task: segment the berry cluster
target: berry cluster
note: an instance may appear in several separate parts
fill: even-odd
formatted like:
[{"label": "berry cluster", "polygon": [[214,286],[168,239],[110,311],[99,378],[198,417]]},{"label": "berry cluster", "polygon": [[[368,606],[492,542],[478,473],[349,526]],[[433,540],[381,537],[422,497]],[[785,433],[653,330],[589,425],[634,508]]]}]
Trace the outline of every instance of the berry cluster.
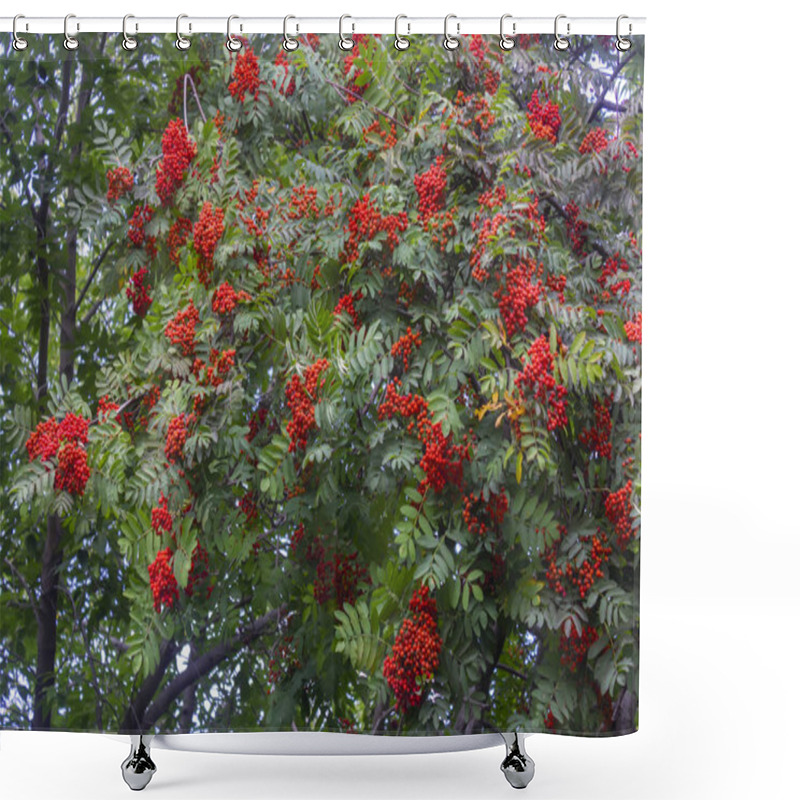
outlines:
[{"label": "berry cluster", "polygon": [[[535,261],[528,261],[522,260],[515,268],[507,268],[505,275],[505,283],[500,285],[493,295],[498,301],[498,305],[504,322],[507,334],[509,338],[519,331],[524,331],[528,321],[528,309],[533,308],[539,301],[543,289],[541,279],[534,284],[532,278],[538,267]],[[498,274],[498,279],[502,281],[502,275]]]},{"label": "berry cluster", "polygon": [[168,322],[165,331],[165,336],[175,345],[180,347],[184,356],[190,357],[194,355],[195,337],[195,328],[199,321],[199,314],[191,299],[186,308],[176,313],[175,317]]},{"label": "berry cluster", "polygon": [[216,289],[212,297],[212,311],[221,316],[228,314],[234,311],[239,303],[252,300],[251,296],[243,290],[236,292],[226,280]]},{"label": "berry cluster", "polygon": [[590,646],[598,639],[598,631],[593,626],[585,626],[579,635],[573,623],[568,635],[562,631],[559,646],[561,653],[561,664],[569,668],[573,673],[585,659]]},{"label": "berry cluster", "polygon": [[216,208],[207,200],[201,210],[198,221],[194,224],[193,239],[194,250],[199,254],[198,276],[201,283],[207,287],[210,273],[213,268],[213,261],[215,250],[224,232],[224,221],[225,211],[221,208]]},{"label": "berry cluster", "polygon": [[129,192],[133,189],[134,181],[133,176],[127,167],[121,166],[111,170],[108,170],[106,175],[108,184],[107,197],[108,202],[113,202]]},{"label": "berry cluster", "polygon": [[328,367],[330,362],[325,358],[321,358],[307,368],[302,379],[297,375],[293,375],[285,389],[286,399],[292,414],[292,418],[287,425],[287,431],[290,437],[289,452],[305,450],[309,432],[316,427],[314,407],[318,397],[318,392],[324,384],[324,379],[320,380],[320,376]]},{"label": "berry cluster", "polygon": [[641,343],[642,341],[642,312],[638,312],[633,321],[626,321],[624,326],[625,332],[629,341]]},{"label": "berry cluster", "polygon": [[546,336],[542,334],[531,346],[528,350],[529,361],[525,364],[522,371],[517,377],[515,382],[517,387],[522,391],[526,388],[532,391],[530,396],[547,406],[548,421],[547,426],[548,430],[552,431],[567,424],[566,406],[567,387],[556,383],[553,371],[553,356]]},{"label": "berry cluster", "polygon": [[[375,141],[374,134],[380,139],[381,150],[389,150],[397,144],[397,140],[396,127],[394,123],[390,123],[381,116],[367,127],[362,129],[362,137],[365,143],[369,144]],[[374,152],[369,154],[369,158],[374,158]]]},{"label": "berry cluster", "polygon": [[155,533],[160,536],[165,533],[172,534],[173,523],[173,519],[168,509],[168,498],[161,492],[158,505],[151,510],[151,526]]},{"label": "berry cluster", "polygon": [[[367,40],[366,34],[354,34],[352,38],[355,44],[345,57],[343,61],[344,76],[348,78],[346,86],[347,92],[345,98],[347,103],[352,104],[360,100],[370,83],[363,83],[359,80],[365,71],[359,67],[354,67],[356,60],[362,57],[361,47]],[[367,65],[371,67],[372,63],[367,61]]]},{"label": "berry cluster", "polygon": [[364,590],[359,588],[360,584],[369,582],[368,572],[365,566],[356,563],[359,551],[354,551],[348,555],[343,556],[338,553],[334,554],[332,558],[322,558],[317,565],[316,576],[313,587],[313,594],[318,604],[322,605],[330,599],[334,600],[337,608],[343,608],[344,604],[354,604],[357,598]]},{"label": "berry cluster", "polygon": [[259,513],[256,497],[254,491],[248,491],[241,499],[239,503],[239,508],[244,515],[248,524],[252,523],[257,520]]},{"label": "berry cluster", "polygon": [[288,98],[292,96],[296,89],[296,82],[294,76],[289,76],[289,61],[286,52],[280,48],[274,62],[275,66],[279,67],[283,67],[284,73],[283,78],[279,87],[277,85],[277,79],[273,79],[272,86],[281,94]]},{"label": "berry cluster", "polygon": [[405,429],[410,433],[415,433],[424,449],[420,464],[426,476],[421,485],[421,490],[431,486],[435,492],[441,492],[449,484],[461,487],[463,472],[463,462],[469,459],[469,449],[466,443],[462,445],[453,445],[451,433],[446,438],[443,433],[441,423],[433,423],[427,402],[419,395],[403,395],[398,392],[400,381],[396,378],[388,384],[385,400],[379,407],[379,420],[399,416],[409,421]]},{"label": "berry cluster", "polygon": [[[198,540],[195,545],[192,556],[189,575],[185,592],[187,596],[192,597],[195,591],[201,583],[205,581],[209,574],[208,570],[209,560],[209,556],[207,551]],[[209,585],[207,591],[207,598],[211,591],[213,586]]]},{"label": "berry cluster", "polygon": [[443,209],[445,204],[445,198],[447,175],[442,166],[444,162],[444,155],[439,155],[431,166],[426,171],[414,176],[414,184],[418,197],[418,208],[421,219],[425,222],[435,213]]},{"label": "berry cluster", "polygon": [[585,248],[587,240],[586,231],[589,225],[584,221],[579,218],[580,212],[579,207],[573,202],[569,202],[564,209],[565,214],[566,228],[567,235],[570,241],[573,251],[580,257],[586,257],[586,252]]},{"label": "berry cluster", "polygon": [[612,424],[610,412],[610,402],[602,403],[597,400],[594,404],[594,416],[595,424],[581,433],[579,438],[582,443],[588,446],[589,450],[596,454],[600,458],[610,458],[612,450],[610,439]]},{"label": "berry cluster", "polygon": [[598,153],[604,150],[608,147],[607,132],[602,128],[594,128],[586,134],[579,148],[579,154]]},{"label": "berry cluster", "polygon": [[413,333],[411,327],[407,327],[406,334],[400,336],[396,342],[391,347],[391,355],[395,358],[401,356],[403,361],[404,369],[407,372],[409,365],[409,359],[413,348],[420,348],[422,343],[422,338],[420,333]]},{"label": "berry cluster", "polygon": [[201,358],[195,358],[192,367],[192,371],[199,385],[217,387],[221,385],[235,363],[236,350],[232,348],[221,352],[213,347],[210,352],[208,364],[204,363]]},{"label": "berry cluster", "polygon": [[111,400],[109,395],[104,395],[98,400],[97,417],[98,423],[103,423],[108,420],[112,412],[119,410],[119,405]]},{"label": "berry cluster", "polygon": [[[26,442],[26,447],[30,462],[37,458],[51,471],[55,465],[55,489],[67,491],[74,496],[82,496],[91,473],[88,464],[88,457],[84,446],[88,443],[88,432],[89,420],[70,412],[59,424],[53,417],[39,423]],[[54,466],[53,458],[57,459]]]},{"label": "berry cluster", "polygon": [[392,252],[399,241],[398,231],[403,232],[408,228],[408,217],[406,212],[384,216],[380,214],[368,192],[351,207],[348,217],[347,230],[349,234],[344,251],[341,256],[344,260],[351,263],[357,260],[359,252],[359,244],[364,241],[369,241],[382,231],[386,233],[388,249]]},{"label": "berry cluster", "polygon": [[392,655],[384,659],[383,674],[396,697],[396,708],[401,714],[422,704],[423,692],[423,682],[430,682],[439,664],[442,641],[437,629],[437,607],[435,599],[429,596],[428,586],[422,586],[413,593],[409,606],[411,617],[404,620],[392,648]]},{"label": "berry cluster", "polygon": [[180,217],[171,225],[168,235],[167,243],[170,260],[177,266],[179,262],[179,249],[184,246],[192,232],[193,227],[191,222],[188,218]]},{"label": "berry cluster", "polygon": [[188,432],[186,415],[182,413],[170,419],[168,426],[167,436],[164,451],[169,462],[174,463],[183,457],[183,448],[188,436]]},{"label": "berry cluster", "polygon": [[620,549],[624,549],[633,535],[631,517],[632,505],[631,501],[632,489],[632,481],[628,480],[626,484],[616,492],[610,492],[605,499],[605,511],[606,517],[614,529]]},{"label": "berry cluster", "polygon": [[146,267],[143,267],[130,277],[128,287],[126,287],[126,296],[132,301],[134,313],[140,317],[144,318],[152,302],[152,298],[148,294],[152,287],[149,283],[145,287],[145,281],[149,273]]},{"label": "berry cluster", "polygon": [[490,128],[495,122],[496,118],[486,97],[479,94],[465,94],[460,89],[453,103],[457,110],[457,123],[478,137]]},{"label": "berry cluster", "polygon": [[565,301],[565,297],[564,293],[566,286],[567,279],[565,275],[561,275],[557,276],[551,273],[547,277],[546,284],[548,289],[556,295],[559,302],[563,304]]},{"label": "berry cluster", "polygon": [[273,654],[268,663],[268,685],[265,691],[267,695],[271,694],[274,687],[302,666],[301,661],[297,658],[292,636],[284,636],[277,644],[273,650]]},{"label": "berry cluster", "polygon": [[556,143],[561,123],[561,118],[559,106],[551,102],[545,93],[546,104],[542,105],[539,99],[538,90],[534,90],[527,106],[528,110],[527,116],[530,128],[536,138]]},{"label": "berry cluster", "polygon": [[232,80],[228,87],[231,96],[243,104],[248,93],[254,97],[258,98],[261,81],[258,59],[253,50],[249,48],[245,48],[238,54],[234,68]]},{"label": "berry cluster", "polygon": [[148,256],[151,260],[155,258],[157,253],[157,249],[155,236],[145,234],[145,225],[151,221],[153,214],[153,210],[149,205],[145,204],[144,206],[136,206],[132,217],[129,221],[128,238],[131,246],[138,248],[144,247]]},{"label": "berry cluster", "polygon": [[603,302],[610,302],[612,295],[623,297],[629,293],[631,285],[631,281],[627,278],[621,279],[609,285],[609,281],[621,272],[629,272],[629,267],[628,262],[617,253],[613,257],[607,258],[603,265],[598,282],[604,290],[602,297]]},{"label": "berry cluster", "polygon": [[360,330],[362,323],[355,306],[355,302],[363,299],[363,292],[360,290],[354,294],[348,293],[342,296],[334,309],[334,315],[338,317],[345,312],[351,317],[354,326],[356,330]]},{"label": "berry cluster", "polygon": [[288,219],[312,218],[316,219],[319,214],[319,206],[317,200],[318,193],[316,188],[303,183],[292,187],[292,194],[289,205]]},{"label": "berry cluster", "polygon": [[182,183],[189,165],[196,155],[197,151],[197,146],[190,138],[183,122],[177,119],[173,119],[168,124],[162,137],[162,151],[163,157],[156,171],[156,191],[163,206],[167,206],[171,203],[175,193]]},{"label": "berry cluster", "polygon": [[463,500],[464,504],[463,519],[471,534],[483,536],[490,530],[498,530],[502,524],[509,505],[508,498],[503,488],[498,494],[490,493],[488,501],[484,499],[483,493],[464,495]]},{"label": "berry cluster", "polygon": [[163,607],[172,608],[179,597],[178,586],[172,567],[172,560],[173,552],[171,548],[166,548],[158,552],[154,561],[148,566],[148,570],[153,598],[153,606],[156,612],[160,613]]},{"label": "berry cluster", "polygon": [[249,421],[249,430],[245,437],[248,442],[252,442],[256,437],[263,427],[268,415],[268,410],[265,408],[260,408],[255,412],[254,412]]},{"label": "berry cluster", "polygon": [[492,69],[489,58],[493,56],[498,61],[502,60],[502,51],[496,53],[491,50],[489,44],[481,34],[470,36],[469,49],[476,61],[478,66],[480,78],[485,92],[491,95],[495,94],[499,85],[500,77],[500,73]]}]

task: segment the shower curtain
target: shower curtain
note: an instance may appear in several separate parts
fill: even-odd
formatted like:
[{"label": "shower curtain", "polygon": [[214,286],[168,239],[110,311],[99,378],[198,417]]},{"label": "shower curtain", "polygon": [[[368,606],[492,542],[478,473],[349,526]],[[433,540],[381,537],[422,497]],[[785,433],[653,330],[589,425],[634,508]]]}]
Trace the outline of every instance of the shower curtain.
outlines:
[{"label": "shower curtain", "polygon": [[417,735],[517,731],[603,736],[633,732],[638,724],[642,287],[641,221],[643,36],[621,53],[610,36],[571,37],[569,50],[554,50],[552,36],[519,35],[508,52],[491,36],[464,36],[451,52],[434,36],[410,36],[410,49],[398,51],[391,36],[356,35],[349,51],[333,35],[302,35],[291,52],[279,36],[253,36],[232,53],[221,36],[197,35],[183,53],[169,36],[140,36],[135,51],[106,34],[78,34],[79,48],[68,53],[56,37],[34,36],[23,53],[6,44],[0,66],[7,89],[0,110],[2,201],[0,205],[0,477],[0,727],[114,732],[317,731]]}]

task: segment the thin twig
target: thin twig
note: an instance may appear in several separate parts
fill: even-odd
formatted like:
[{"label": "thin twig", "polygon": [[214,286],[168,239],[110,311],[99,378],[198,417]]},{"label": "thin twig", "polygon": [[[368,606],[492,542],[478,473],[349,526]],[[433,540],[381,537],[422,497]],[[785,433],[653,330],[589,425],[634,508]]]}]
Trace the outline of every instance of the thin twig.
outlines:
[{"label": "thin twig", "polygon": [[22,574],[10,559],[7,557],[3,559],[5,563],[14,574],[17,579],[21,584],[26,593],[33,608],[37,621],[39,617],[39,607],[32,589]]}]

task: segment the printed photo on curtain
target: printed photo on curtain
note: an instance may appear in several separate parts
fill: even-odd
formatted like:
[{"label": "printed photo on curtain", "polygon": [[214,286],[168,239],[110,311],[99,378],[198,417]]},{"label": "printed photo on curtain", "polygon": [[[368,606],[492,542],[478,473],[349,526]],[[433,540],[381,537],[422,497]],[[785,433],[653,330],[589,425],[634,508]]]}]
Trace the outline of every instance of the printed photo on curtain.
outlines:
[{"label": "printed photo on curtain", "polygon": [[642,310],[642,106],[644,37],[621,53],[613,36],[573,36],[560,52],[550,36],[518,35],[508,51],[492,36],[464,36],[451,52],[437,35],[411,35],[409,49],[397,50],[393,36],[356,35],[346,51],[335,34],[303,34],[292,52],[278,35],[252,36],[230,53],[222,36],[195,35],[182,53],[171,36],[139,36],[136,49],[122,49],[118,35],[85,33],[70,52],[56,36],[31,36],[24,52],[6,42],[2,56],[0,254],[0,728],[149,734],[245,731],[313,731],[403,735],[535,732],[609,737],[638,728]]}]

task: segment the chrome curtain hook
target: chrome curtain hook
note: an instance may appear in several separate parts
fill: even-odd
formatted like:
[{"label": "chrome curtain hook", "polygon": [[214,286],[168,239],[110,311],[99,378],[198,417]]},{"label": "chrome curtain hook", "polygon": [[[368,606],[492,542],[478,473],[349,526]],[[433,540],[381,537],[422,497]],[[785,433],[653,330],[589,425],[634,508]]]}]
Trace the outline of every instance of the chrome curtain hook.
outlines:
[{"label": "chrome curtain hook", "polygon": [[232,21],[240,18],[235,15],[228,16],[227,27],[227,34],[226,47],[231,52],[238,52],[242,47],[242,40],[232,34]]},{"label": "chrome curtain hook", "polygon": [[[563,51],[569,48],[570,44],[568,40],[559,34],[559,20],[567,18],[568,15],[560,14],[555,17],[554,31],[555,35],[554,48],[559,51]],[[570,35],[570,24],[568,20],[567,25],[567,35]]]},{"label": "chrome curtain hook", "polygon": [[[191,46],[191,41],[182,35],[180,28],[182,19],[188,18],[188,14],[179,14],[176,19],[176,40],[175,45],[178,50],[185,51]],[[190,29],[191,31],[191,24]]]},{"label": "chrome curtain hook", "polygon": [[[294,51],[299,47],[299,43],[298,39],[288,33],[288,26],[289,20],[294,20],[297,18],[291,15],[284,16],[283,31],[284,40],[282,46],[285,51],[290,52]],[[296,24],[295,27],[296,32],[298,32],[299,28]]]},{"label": "chrome curtain hook", "polygon": [[[448,14],[444,20],[444,38],[442,43],[444,48],[450,51],[454,51],[458,48],[460,43],[458,39],[450,34],[448,28],[449,20],[458,18],[455,14]],[[458,34],[460,30],[460,22],[456,22],[456,33]]]},{"label": "chrome curtain hook", "polygon": [[[70,19],[76,18],[76,14],[67,14],[64,19],[64,38],[63,47],[69,51],[73,51],[77,49],[79,45],[78,40],[70,34],[68,28]],[[76,23],[76,33],[79,29],[79,24]]]},{"label": "chrome curtain hook", "polygon": [[[122,47],[127,51],[133,51],[138,45],[138,41],[127,33],[127,24],[129,19],[135,19],[134,15],[128,14],[123,17],[122,26]],[[135,24],[135,30],[138,30],[138,24]]]},{"label": "chrome curtain hook", "polygon": [[[407,15],[398,15],[395,19],[395,36],[394,47],[399,51],[404,51],[408,49],[410,45],[410,41],[406,38],[400,35],[399,30],[399,23],[401,19],[407,19]],[[410,34],[410,23],[407,23],[407,33]]]},{"label": "chrome curtain hook", "polygon": [[[350,51],[354,46],[354,42],[352,38],[345,37],[343,28],[345,19],[353,19],[350,15],[345,14],[340,17],[339,24],[339,46],[342,51]],[[354,31],[354,24],[352,28]]]},{"label": "chrome curtain hook", "polygon": [[[12,25],[13,41],[13,48],[17,51],[24,51],[28,46],[28,41],[18,35],[18,20],[25,19],[24,15],[19,14],[14,16]],[[27,30],[27,23],[26,28]]]},{"label": "chrome curtain hook", "polygon": [[[500,20],[500,41],[499,45],[502,50],[507,51],[511,50],[515,45],[514,39],[504,33],[504,24],[506,19],[512,18],[512,14],[504,14]],[[516,34],[516,23],[512,21],[512,36]]]},{"label": "chrome curtain hook", "polygon": [[[616,31],[616,47],[619,51],[624,52],[630,49],[632,45],[630,38],[624,38],[621,34],[621,22],[623,19],[628,20],[629,18],[625,15],[621,15],[617,18]],[[628,36],[630,36],[632,32],[632,24],[628,21]]]}]

